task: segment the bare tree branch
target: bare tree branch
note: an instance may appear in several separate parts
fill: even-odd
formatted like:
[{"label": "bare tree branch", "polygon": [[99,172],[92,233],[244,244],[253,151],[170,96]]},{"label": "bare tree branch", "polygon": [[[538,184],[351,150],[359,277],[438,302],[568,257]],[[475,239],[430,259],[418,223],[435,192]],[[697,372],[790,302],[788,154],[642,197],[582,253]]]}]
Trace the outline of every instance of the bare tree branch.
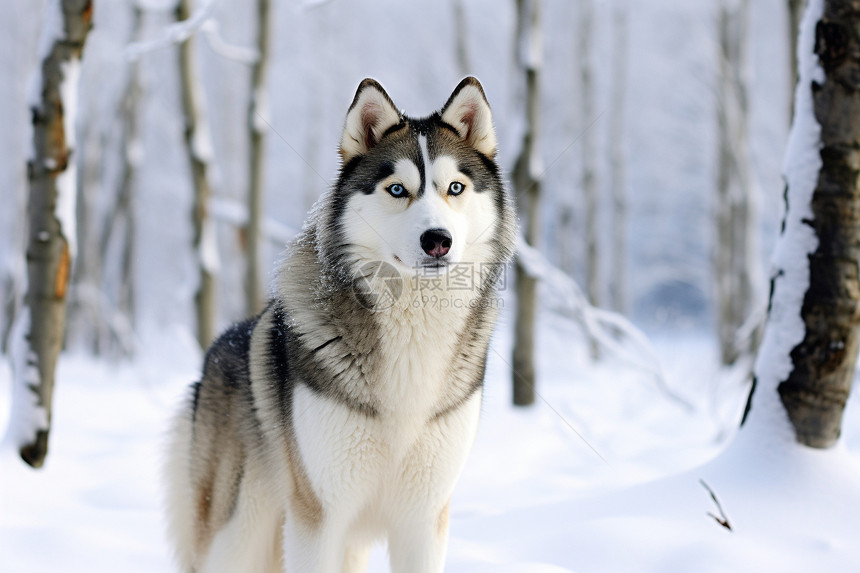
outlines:
[{"label": "bare tree branch", "polygon": [[715,493],[703,479],[700,479],[700,484],[708,491],[720,514],[720,518],[712,513],[708,512],[707,515],[713,518],[716,522],[731,532],[732,528],[726,515]]}]

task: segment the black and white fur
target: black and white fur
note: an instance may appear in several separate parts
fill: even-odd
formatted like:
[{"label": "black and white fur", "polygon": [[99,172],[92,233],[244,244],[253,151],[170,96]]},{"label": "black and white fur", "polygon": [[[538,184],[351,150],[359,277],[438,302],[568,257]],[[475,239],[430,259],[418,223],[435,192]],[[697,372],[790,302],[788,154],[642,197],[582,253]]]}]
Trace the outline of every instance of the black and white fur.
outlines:
[{"label": "black and white fur", "polygon": [[[228,329],[208,350],[202,378],[174,424],[167,473],[169,531],[182,572],[364,572],[371,543],[387,537],[393,573],[437,573],[443,571],[447,540],[449,500],[476,433],[489,341],[496,317],[496,287],[499,270],[513,256],[515,219],[495,161],[496,141],[490,109],[479,81],[469,76],[459,84],[441,111],[421,120],[402,115],[377,81],[363,80],[349,109],[340,147],[342,165],[336,185],[320,201],[278,271],[273,298],[262,315]],[[443,278],[456,266],[471,265],[475,279],[470,288],[451,288]],[[402,289],[394,301],[378,304],[391,282],[391,268]],[[441,280],[415,280],[420,273],[436,274]],[[389,275],[375,272],[384,265]]]}]

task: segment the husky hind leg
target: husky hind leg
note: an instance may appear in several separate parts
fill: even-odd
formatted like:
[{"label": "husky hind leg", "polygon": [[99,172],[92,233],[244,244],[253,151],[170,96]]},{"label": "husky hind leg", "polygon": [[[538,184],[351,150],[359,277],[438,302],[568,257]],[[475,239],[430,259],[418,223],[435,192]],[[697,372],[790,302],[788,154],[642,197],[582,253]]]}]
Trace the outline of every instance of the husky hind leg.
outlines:
[{"label": "husky hind leg", "polygon": [[167,529],[175,557],[182,573],[194,573],[194,526],[193,509],[191,505],[192,493],[189,458],[191,445],[191,422],[189,412],[184,408],[175,418],[172,425],[171,436],[167,462],[164,468],[167,497],[165,501],[167,520]]},{"label": "husky hind leg", "polygon": [[176,560],[182,573],[229,573],[244,572],[279,573],[283,571],[281,527],[284,519],[283,509],[271,499],[270,490],[262,478],[259,466],[252,464],[246,466],[240,484],[235,506],[229,519],[223,524],[212,523],[215,529],[206,535],[201,535],[201,528],[206,532],[210,528],[199,522],[193,502],[204,494],[192,482],[191,465],[193,461],[191,450],[192,425],[190,411],[183,411],[174,422],[168,462],[166,467],[168,532],[173,546]]},{"label": "husky hind leg", "polygon": [[240,572],[281,573],[283,569],[282,546],[282,526],[284,518],[283,510],[271,500],[264,480],[257,475],[253,468],[249,468],[248,472],[244,475],[235,511],[229,521],[215,535],[199,573],[235,573]]},{"label": "husky hind leg", "polygon": [[[201,380],[195,384],[175,425],[170,459],[167,470],[169,530],[182,571],[198,573],[202,571],[261,571],[265,566],[264,560],[275,552],[268,547],[276,542],[278,528],[275,524],[279,506],[263,496],[267,493],[259,484],[265,478],[260,457],[262,444],[257,427],[248,377],[248,348],[255,321],[247,321],[230,328],[212,345],[207,353]],[[251,553],[250,546],[263,553]]]}]

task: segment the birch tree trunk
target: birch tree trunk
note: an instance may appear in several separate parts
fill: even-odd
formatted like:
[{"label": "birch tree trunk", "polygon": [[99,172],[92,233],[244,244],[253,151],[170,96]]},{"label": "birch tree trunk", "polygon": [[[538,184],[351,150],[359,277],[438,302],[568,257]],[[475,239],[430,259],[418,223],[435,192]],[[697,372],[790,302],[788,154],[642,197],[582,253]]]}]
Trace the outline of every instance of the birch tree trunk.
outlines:
[{"label": "birch tree trunk", "polygon": [[[135,323],[135,278],[133,261],[135,254],[135,222],[136,214],[134,206],[134,180],[141,160],[142,144],[138,131],[138,111],[141,94],[139,62],[135,61],[131,66],[123,108],[125,124],[124,161],[120,195],[126,214],[126,223],[124,231],[124,246],[121,264],[121,289],[118,301],[119,310],[128,318],[131,325]],[[135,31],[138,36],[141,28],[142,11],[139,5],[134,6]]]},{"label": "birch tree trunk", "polygon": [[[97,327],[96,348],[105,348],[114,356],[131,356],[134,352],[134,312],[135,278],[134,274],[135,234],[134,184],[143,151],[138,128],[138,109],[141,97],[140,58],[129,60],[124,92],[117,111],[121,128],[119,144],[107,141],[102,149],[117,149],[119,156],[120,170],[118,179],[110,183],[117,186],[114,201],[105,215],[97,247],[92,250],[99,268],[95,279],[89,278],[88,284],[99,297],[89,302],[98,320]],[[129,44],[139,41],[143,24],[143,10],[137,1],[131,4],[132,20]]]},{"label": "birch tree trunk", "polygon": [[454,25],[456,48],[456,53],[458,68],[461,76],[469,75],[472,71],[472,67],[468,49],[468,43],[469,33],[463,0],[454,0],[453,4],[454,18]]},{"label": "birch tree trunk", "polygon": [[[586,294],[590,305],[597,307],[601,304],[599,259],[598,254],[598,198],[596,174],[596,139],[592,129],[586,127],[582,134],[582,184],[585,206],[584,217],[586,256]],[[592,58],[592,30],[594,26],[594,11],[592,0],[583,0],[580,4],[582,10],[579,23],[581,100],[583,123],[587,124],[591,122],[594,115],[594,90]],[[590,351],[592,359],[597,360],[600,356],[600,346],[592,336],[590,342]]]},{"label": "birch tree trunk", "polygon": [[742,356],[751,355],[755,350],[757,335],[739,336],[740,331],[753,312],[755,282],[755,206],[749,165],[747,83],[746,79],[748,0],[721,3],[719,15],[719,68],[717,100],[718,148],[718,174],[717,179],[715,268],[718,315],[718,336],[723,364],[733,364]]},{"label": "birch tree trunk", "polygon": [[[122,103],[122,169],[116,206],[113,213],[114,218],[105,229],[105,240],[100,249],[105,259],[108,251],[107,238],[117,222],[116,217],[121,217],[123,221],[122,250],[120,257],[120,277],[117,296],[117,309],[120,318],[126,325],[125,332],[115,332],[120,352],[129,356],[133,351],[133,332],[135,320],[135,278],[134,269],[136,222],[134,191],[135,178],[141,161],[142,147],[138,126],[138,110],[141,97],[141,86],[139,57],[129,63],[128,77]],[[140,41],[143,21],[143,12],[139,2],[133,2],[132,42]]]},{"label": "birch tree trunk", "polygon": [[102,350],[104,323],[101,306],[94,295],[100,292],[100,281],[103,274],[103,259],[100,255],[98,247],[100,228],[96,220],[98,199],[103,195],[102,188],[105,165],[105,153],[110,147],[109,129],[100,128],[99,122],[95,120],[98,114],[96,102],[86,102],[78,107],[77,114],[82,120],[76,134],[77,142],[76,156],[77,198],[76,205],[77,251],[71,282],[72,287],[67,308],[66,336],[83,347],[88,347],[93,354],[100,355]]},{"label": "birch tree trunk", "polygon": [[[586,292],[591,306],[599,306],[600,302],[597,223],[598,205],[596,173],[596,144],[593,129],[584,129],[582,137],[582,185],[585,201],[584,220],[586,248]],[[592,0],[583,0],[580,4],[581,8],[579,32],[580,48],[580,76],[582,96],[582,112],[583,122],[587,124],[594,115],[594,94],[592,58],[592,32],[594,21]]]},{"label": "birch tree trunk", "polygon": [[49,2],[42,34],[40,68],[35,84],[38,90],[31,112],[33,132],[33,146],[28,168],[29,182],[27,268],[28,281],[24,304],[16,328],[13,401],[10,428],[22,459],[32,467],[41,467],[46,457],[52,414],[52,400],[57,360],[62,345],[66,315],[66,298],[75,250],[75,228],[76,178],[74,160],[74,123],[81,54],[91,25],[93,5],[90,0],[54,0]]},{"label": "birch tree trunk", "polygon": [[[860,10],[852,0],[810,0],[801,25],[799,74],[795,111],[786,160],[786,215],[774,258],[778,266],[772,278],[771,303],[765,335],[756,370],[756,378],[744,418],[757,416],[758,404],[773,402],[777,391],[798,442],[816,448],[830,447],[839,439],[843,411],[850,391],[858,353],[858,328],[860,324],[860,277],[857,270],[860,253],[860,72]],[[764,394],[753,400],[757,385]]]},{"label": "birch tree trunk", "polygon": [[[211,189],[209,177],[209,164],[212,152],[210,134],[204,108],[204,102],[196,72],[195,55],[195,38],[193,34],[179,45],[179,61],[185,141],[190,164],[194,193],[192,216],[194,232],[193,245],[197,257],[199,270],[199,283],[195,298],[197,321],[197,337],[201,347],[206,348],[214,336],[215,324],[215,277],[218,265],[217,249],[214,225],[209,212]],[[177,22],[187,20],[191,13],[191,0],[179,0],[176,10]]]},{"label": "birch tree trunk", "polygon": [[0,352],[5,353],[9,353],[10,340],[14,321],[13,317],[16,315],[19,302],[21,297],[18,291],[18,283],[24,281],[17,281],[15,276],[11,271],[3,277],[3,282],[1,291],[3,301],[5,322],[2,326],[2,332],[0,332]]},{"label": "birch tree trunk", "polygon": [[270,0],[257,0],[258,30],[257,39],[258,56],[252,67],[251,82],[251,94],[247,117],[250,144],[249,157],[249,172],[247,249],[246,312],[250,317],[262,311],[264,290],[261,284],[261,251],[263,240],[261,228],[264,186],[264,169],[265,149],[264,144],[265,126],[258,116],[265,113],[267,68],[268,64]]},{"label": "birch tree trunk", "polygon": [[[305,211],[310,211],[319,197],[325,182],[321,177],[316,166],[320,166],[320,142],[321,130],[314,128],[323,122],[323,113],[326,103],[321,98],[312,97],[306,112],[306,124],[311,127],[306,130],[306,136],[304,144],[303,163],[303,196]],[[309,75],[309,79],[322,81],[318,73],[312,71]],[[308,85],[319,85],[310,82]]]},{"label": "birch tree trunk", "polygon": [[613,47],[610,131],[610,153],[611,187],[613,206],[613,237],[612,246],[611,299],[612,309],[622,314],[626,313],[627,269],[627,217],[626,168],[624,154],[624,123],[626,86],[628,38],[627,9],[626,0],[617,0],[613,16],[614,49]]},{"label": "birch tree trunk", "polygon": [[860,254],[860,117],[860,9],[855,2],[847,0],[827,0],[824,4],[824,13],[816,28],[815,51],[825,75],[823,86],[813,82],[800,88],[811,90],[815,117],[821,128],[820,156],[822,164],[811,203],[813,219],[810,223],[818,240],[818,247],[809,257],[809,287],[804,296],[801,312],[805,327],[804,340],[791,351],[793,369],[788,378],[779,385],[779,393],[800,442],[813,447],[830,447],[840,436],[842,414],[850,391],[858,353],[858,328],[860,324],[860,277],[857,272]]},{"label": "birch tree trunk", "polygon": [[576,225],[575,211],[572,197],[560,197],[555,208],[558,214],[557,229],[555,241],[557,246],[559,268],[569,276],[576,276],[577,262],[577,250],[580,243],[577,232]]},{"label": "birch tree trunk", "polygon": [[[540,158],[538,145],[540,130],[540,69],[542,61],[542,49],[540,13],[540,0],[517,0],[518,15],[516,39],[521,70],[524,74],[526,87],[525,96],[526,124],[522,147],[513,172],[513,181],[525,240],[531,246],[536,246],[539,238],[539,202],[541,186]],[[531,405],[535,399],[535,382],[534,346],[537,280],[529,275],[518,260],[515,266],[517,305],[513,357],[513,401],[515,405]]]},{"label": "birch tree trunk", "polygon": [[787,0],[789,31],[789,52],[790,74],[791,105],[790,109],[793,114],[794,100],[794,93],[798,78],[797,40],[799,35],[799,28],[804,9],[806,5],[806,0]]}]

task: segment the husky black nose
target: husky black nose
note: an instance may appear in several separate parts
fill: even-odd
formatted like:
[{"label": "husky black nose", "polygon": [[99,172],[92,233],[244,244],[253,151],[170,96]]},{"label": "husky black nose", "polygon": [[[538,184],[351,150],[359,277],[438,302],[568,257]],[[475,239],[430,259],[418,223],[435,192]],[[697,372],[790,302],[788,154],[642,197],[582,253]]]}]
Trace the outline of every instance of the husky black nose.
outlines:
[{"label": "husky black nose", "polygon": [[452,236],[446,229],[431,229],[426,231],[421,235],[420,240],[421,247],[426,254],[436,258],[440,258],[446,255],[450,250],[452,242]]}]

